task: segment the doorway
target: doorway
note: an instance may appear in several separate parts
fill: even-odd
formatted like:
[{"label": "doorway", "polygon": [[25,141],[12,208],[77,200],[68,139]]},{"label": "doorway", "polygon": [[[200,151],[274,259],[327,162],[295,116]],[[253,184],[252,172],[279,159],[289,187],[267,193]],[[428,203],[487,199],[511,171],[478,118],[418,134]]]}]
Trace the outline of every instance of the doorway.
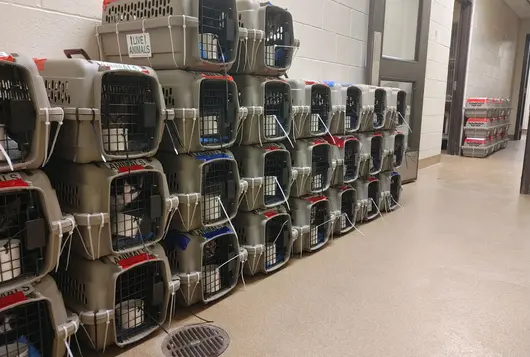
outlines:
[{"label": "doorway", "polygon": [[514,128],[514,135],[513,140],[520,140],[522,136],[523,129],[528,129],[524,127],[528,125],[528,120],[527,99],[528,87],[530,76],[529,72],[530,70],[530,34],[527,34],[525,40],[525,47],[522,70],[518,102],[519,104],[518,106],[516,120]]}]

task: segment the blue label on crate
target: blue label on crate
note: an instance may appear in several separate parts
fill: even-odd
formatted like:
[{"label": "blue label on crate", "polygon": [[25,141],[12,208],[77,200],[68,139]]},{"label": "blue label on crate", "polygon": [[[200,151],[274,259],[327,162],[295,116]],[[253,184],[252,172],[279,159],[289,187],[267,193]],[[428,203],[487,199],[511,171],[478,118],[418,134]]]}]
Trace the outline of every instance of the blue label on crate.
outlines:
[{"label": "blue label on crate", "polygon": [[213,152],[194,153],[190,154],[197,160],[204,161],[210,161],[216,159],[220,159],[224,158],[229,159],[230,157],[229,155],[221,151],[211,151]]},{"label": "blue label on crate", "polygon": [[182,250],[186,250],[188,245],[191,240],[188,236],[175,230],[171,230],[167,233],[166,240],[166,245],[169,250],[173,250],[178,247],[178,248]]},{"label": "blue label on crate", "polygon": [[322,82],[330,87],[332,87],[336,84],[335,83],[334,81],[325,80],[327,81],[324,81]]},{"label": "blue label on crate", "polygon": [[395,172],[392,172],[391,176],[398,176],[399,174],[400,173],[393,171]]},{"label": "blue label on crate", "polygon": [[212,239],[220,235],[228,234],[232,234],[233,232],[231,228],[224,226],[219,228],[215,227],[202,229],[195,231],[208,240]]}]

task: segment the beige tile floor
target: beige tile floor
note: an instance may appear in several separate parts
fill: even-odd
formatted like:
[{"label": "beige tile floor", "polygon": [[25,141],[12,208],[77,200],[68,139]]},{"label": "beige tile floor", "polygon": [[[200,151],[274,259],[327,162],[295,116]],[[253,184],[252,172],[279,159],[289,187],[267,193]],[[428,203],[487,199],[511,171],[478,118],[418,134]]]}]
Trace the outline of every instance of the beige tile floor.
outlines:
[{"label": "beige tile floor", "polygon": [[[270,276],[253,280],[226,298],[214,304],[193,308],[195,313],[227,330],[231,338],[231,344],[224,356],[246,357],[261,356],[311,357],[378,356],[530,356],[530,198],[518,194],[524,143],[511,143],[507,149],[487,159],[470,159],[444,156],[441,164],[421,171],[419,181],[405,187],[402,203],[403,209],[374,222],[360,227],[365,236],[356,233],[339,238],[317,253],[293,260],[286,268]],[[128,349],[110,351],[105,356],[136,357],[159,357],[162,332],[143,343]],[[173,322],[173,327],[200,321],[183,310],[180,318]]]}]

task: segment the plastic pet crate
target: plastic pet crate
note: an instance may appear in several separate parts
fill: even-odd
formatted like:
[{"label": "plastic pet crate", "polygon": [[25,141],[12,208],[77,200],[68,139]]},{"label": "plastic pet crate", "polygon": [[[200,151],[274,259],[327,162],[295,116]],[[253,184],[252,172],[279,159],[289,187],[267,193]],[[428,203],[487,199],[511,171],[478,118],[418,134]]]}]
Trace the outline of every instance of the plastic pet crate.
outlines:
[{"label": "plastic pet crate", "polygon": [[507,131],[510,125],[509,123],[502,123],[494,125],[481,125],[485,122],[481,121],[484,119],[468,119],[464,128],[465,136],[473,138],[485,138],[499,134]]},{"label": "plastic pet crate", "polygon": [[383,135],[380,131],[375,133],[359,133],[355,135],[361,143],[361,151],[360,166],[359,177],[365,179],[369,176],[378,174],[383,168],[383,160],[384,140]]},{"label": "plastic pet crate", "polygon": [[285,203],[290,195],[293,178],[293,170],[291,164],[291,157],[290,153],[282,144],[272,143],[262,146],[250,146],[235,148],[234,154],[238,164],[241,179],[248,183],[248,189],[241,201],[239,209],[245,211],[250,211],[261,208],[271,208],[279,205]]},{"label": "plastic pet crate", "polygon": [[239,135],[238,144],[243,145],[260,144],[282,140],[288,137],[291,131],[293,113],[291,101],[291,92],[289,84],[284,80],[276,78],[262,77],[243,75],[235,77],[240,95],[240,103],[249,109],[249,113],[242,125],[242,129]]},{"label": "plastic pet crate", "polygon": [[397,172],[386,172],[378,174],[380,183],[381,197],[381,202],[380,207],[381,211],[386,212],[391,212],[398,208],[399,206],[402,189],[402,184],[401,175]]},{"label": "plastic pet crate", "polygon": [[59,108],[51,108],[46,93],[43,79],[39,74],[36,65],[33,60],[17,54],[0,53],[0,172],[29,169],[35,169],[44,165],[52,154],[59,129],[64,117],[63,110]]},{"label": "plastic pet crate", "polygon": [[[391,99],[396,97],[392,95],[392,90],[389,88],[368,86],[368,89],[373,96],[374,100],[373,105],[373,114],[365,120],[361,120],[361,124],[359,130],[360,132],[364,132],[384,129],[387,124],[392,121],[395,116],[396,110],[396,104]],[[370,99],[373,97],[370,94]]]},{"label": "plastic pet crate", "polygon": [[239,38],[239,31],[237,25],[236,0],[105,0],[103,9],[102,24],[95,29],[100,51],[108,61],[147,66],[160,70],[174,69],[178,68],[227,73],[235,59]]},{"label": "plastic pet crate", "polygon": [[495,152],[496,143],[491,140],[491,137],[487,138],[466,138],[464,141],[464,145],[462,145],[462,155],[468,157],[482,158],[486,157]]},{"label": "plastic pet crate", "polygon": [[333,226],[334,232],[339,235],[344,234],[352,230],[355,226],[357,211],[357,194],[355,189],[349,185],[342,185],[335,187],[331,187],[326,194],[330,203],[330,208],[333,213],[332,214],[335,219]]},{"label": "plastic pet crate", "polygon": [[234,221],[234,225],[238,234],[240,244],[248,253],[248,260],[245,266],[245,273],[252,275],[259,273],[269,273],[277,270],[286,264],[290,258],[293,244],[298,234],[297,230],[292,229],[291,217],[283,206],[272,209],[258,210],[251,212],[240,212]]},{"label": "plastic pet crate", "polygon": [[293,139],[321,136],[329,133],[329,127],[331,123],[332,113],[332,104],[331,91],[330,87],[324,84],[312,81],[307,81],[292,79],[288,79],[287,82],[291,87],[291,94],[293,106],[297,107],[294,117],[292,135]]},{"label": "plastic pet crate", "polygon": [[360,166],[361,150],[361,144],[355,136],[328,136],[324,137],[331,146],[333,155],[333,159],[336,163],[336,167],[333,173],[331,185],[338,185],[344,183],[352,183],[358,178]]},{"label": "plastic pet crate", "polygon": [[73,215],[78,226],[73,238],[72,250],[87,259],[98,259],[104,256],[121,254],[153,245],[164,237],[170,220],[178,206],[178,198],[169,194],[167,182],[160,161],[150,158],[107,163],[89,164],[77,164],[59,161],[50,166],[49,174],[63,210]]},{"label": "plastic pet crate", "polygon": [[202,227],[209,227],[221,225],[234,218],[237,212],[241,196],[245,193],[248,187],[246,181],[240,180],[237,162],[230,151],[215,151],[177,155],[160,152],[158,156],[162,163],[168,180],[170,192],[179,198],[179,209],[171,224],[172,229],[187,232]]},{"label": "plastic pet crate", "polygon": [[240,30],[240,41],[236,61],[232,68],[232,72],[259,75],[281,76],[290,68],[295,54],[301,44],[294,36],[293,18],[290,12],[283,8],[273,5],[269,2],[261,3],[256,0],[237,0],[238,17]]},{"label": "plastic pet crate", "polygon": [[[394,163],[396,160],[395,150],[396,142],[395,144],[396,136],[396,132],[385,131],[383,134],[382,164],[381,171],[385,172],[386,171],[393,171],[394,167]],[[401,158],[403,155],[401,152]]]},{"label": "plastic pet crate", "polygon": [[23,284],[28,284],[41,279],[56,267],[63,239],[63,235],[71,233],[75,227],[75,222],[72,216],[63,217],[57,198],[48,178],[42,171],[35,170],[12,173],[0,174],[0,294]]},{"label": "plastic pet crate", "polygon": [[301,139],[296,141],[295,148],[290,150],[293,167],[297,172],[297,177],[291,190],[291,196],[298,197],[313,193],[321,193],[328,189],[331,183],[333,172],[336,167],[336,163],[333,159],[333,154],[331,145],[323,138],[317,138],[313,139]]},{"label": "plastic pet crate", "polygon": [[168,130],[165,131],[161,149],[172,152],[177,151],[178,153],[204,151],[230,147],[234,144],[244,109],[239,107],[237,86],[232,77],[211,73],[188,72],[180,70],[157,71],[162,86],[167,108],[173,108],[175,112],[175,119],[172,123],[168,123]]},{"label": "plastic pet crate", "polygon": [[181,292],[178,296],[178,300],[181,305],[189,306],[201,301],[207,304],[224,296],[234,289],[237,284],[242,263],[246,260],[247,254],[244,249],[240,249],[237,235],[229,226],[219,226],[195,230],[188,233],[182,233],[172,230],[168,233],[164,243],[173,273],[179,276],[181,283]]},{"label": "plastic pet crate", "polygon": [[293,247],[294,254],[301,254],[304,252],[312,252],[317,250],[324,246],[329,240],[332,230],[332,225],[335,218],[331,212],[330,203],[326,196],[322,195],[310,195],[299,198],[291,198],[290,202],[292,222],[293,226],[298,232],[298,238]]},{"label": "plastic pet crate", "polygon": [[324,81],[323,83],[330,87],[331,91],[332,115],[329,128],[332,135],[344,135],[348,132],[349,133],[354,132],[352,131],[351,118],[346,120],[347,87],[333,81]]},{"label": "plastic pet crate", "polygon": [[[365,131],[372,130],[375,116],[375,91],[379,87],[367,85],[344,85],[346,88],[346,108],[344,129],[346,134],[347,132],[353,133],[359,131]],[[338,132],[341,131],[339,126]]]},{"label": "plastic pet crate", "polygon": [[355,187],[357,194],[357,198],[358,212],[357,221],[371,221],[381,214],[380,208],[381,206],[381,188],[379,179],[375,176],[371,176],[366,180],[357,180],[355,183]]},{"label": "plastic pet crate", "polygon": [[77,315],[67,313],[63,302],[63,298],[54,281],[50,276],[45,276],[38,284],[30,285],[24,285],[0,296],[0,318],[2,324],[0,330],[0,356],[11,357],[23,356],[28,357],[64,357],[70,345],[70,337],[76,333],[79,327],[79,320]]},{"label": "plastic pet crate", "polygon": [[55,274],[57,283],[63,295],[67,308],[78,314],[83,327],[78,336],[89,347],[97,351],[104,351],[106,347],[115,344],[121,347],[137,342],[157,330],[166,321],[167,313],[180,286],[178,278],[172,277],[167,257],[162,246],[157,244],[149,248],[114,256],[108,256],[98,260],[71,259],[67,270],[61,269]]},{"label": "plastic pet crate", "polygon": [[497,105],[493,98],[479,97],[475,97],[473,98],[468,98],[465,105],[464,110],[465,116],[468,118],[488,118],[497,116]]},{"label": "plastic pet crate", "polygon": [[58,138],[56,154],[65,159],[79,163],[132,159],[153,156],[158,149],[163,134],[165,121],[173,118],[173,111],[166,111],[161,88],[155,73],[151,68],[78,59],[57,59],[39,60],[39,72],[44,79],[51,106],[63,107],[65,115],[64,125]]}]

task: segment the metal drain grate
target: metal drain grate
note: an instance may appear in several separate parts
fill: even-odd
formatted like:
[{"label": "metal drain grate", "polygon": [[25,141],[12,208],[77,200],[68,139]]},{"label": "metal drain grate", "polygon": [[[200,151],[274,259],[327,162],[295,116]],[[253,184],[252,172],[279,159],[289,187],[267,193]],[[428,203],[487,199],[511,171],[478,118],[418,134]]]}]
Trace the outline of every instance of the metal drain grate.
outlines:
[{"label": "metal drain grate", "polygon": [[180,328],[170,333],[164,340],[162,344],[162,351],[166,357],[216,357],[224,353],[228,346],[230,341],[227,332],[220,328],[212,325],[204,324],[196,324]]}]

